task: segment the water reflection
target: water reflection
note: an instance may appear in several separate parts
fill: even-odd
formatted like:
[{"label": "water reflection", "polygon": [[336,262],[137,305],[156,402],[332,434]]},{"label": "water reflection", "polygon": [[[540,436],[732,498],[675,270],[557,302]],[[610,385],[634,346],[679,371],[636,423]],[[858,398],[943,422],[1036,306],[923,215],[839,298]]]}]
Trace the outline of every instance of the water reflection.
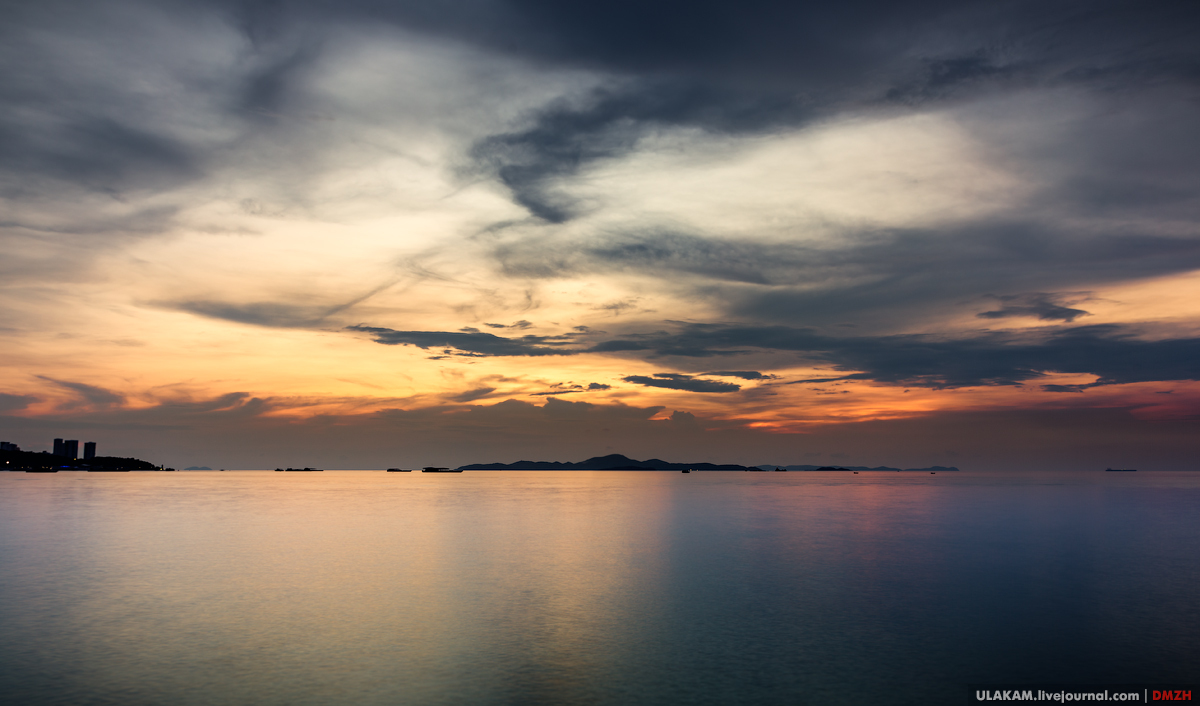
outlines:
[{"label": "water reflection", "polygon": [[1200,489],[1195,476],[991,475],[818,474],[503,472],[439,475],[370,473],[266,474],[0,474],[0,627],[8,637],[0,651],[0,698],[21,703],[449,704],[454,703],[846,703],[904,692],[918,698],[951,698],[965,683],[1015,681],[1096,682],[1194,679],[1200,619],[1191,597],[1200,557],[1200,530],[1193,511]]}]

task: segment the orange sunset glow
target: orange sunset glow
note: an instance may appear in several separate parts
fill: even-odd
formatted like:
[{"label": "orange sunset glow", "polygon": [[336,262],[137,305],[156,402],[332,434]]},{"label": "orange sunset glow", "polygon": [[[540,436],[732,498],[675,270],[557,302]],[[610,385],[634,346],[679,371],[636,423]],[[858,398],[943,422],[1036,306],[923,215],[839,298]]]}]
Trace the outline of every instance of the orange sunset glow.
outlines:
[{"label": "orange sunset glow", "polygon": [[185,9],[132,2],[88,7],[68,16],[26,7],[3,52],[6,99],[0,312],[0,434],[27,450],[46,450],[54,437],[95,439],[106,453],[173,466],[371,468],[544,460],[575,461],[602,454],[739,464],[840,463],[1091,469],[1126,464],[1161,470],[1193,469],[1200,408],[1200,150],[1196,82],[1179,73],[1132,79],[1173,43],[1079,40],[1070,50],[949,31],[936,11],[916,30],[864,29],[826,58],[792,46],[735,60],[685,52],[670,60],[647,49],[608,50],[565,33],[558,44],[500,12],[505,41],[465,20],[429,20],[412,9],[335,11],[302,4],[279,18],[202,1]]}]

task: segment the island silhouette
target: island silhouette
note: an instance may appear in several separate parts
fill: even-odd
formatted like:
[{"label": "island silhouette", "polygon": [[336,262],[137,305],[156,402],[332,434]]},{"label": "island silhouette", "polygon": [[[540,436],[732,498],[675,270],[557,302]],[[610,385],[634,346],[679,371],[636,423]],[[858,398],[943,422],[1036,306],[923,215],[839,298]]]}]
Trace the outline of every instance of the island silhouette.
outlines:
[{"label": "island silhouette", "polygon": [[768,464],[753,466],[734,464],[689,463],[670,462],[655,458],[643,461],[639,461],[620,454],[612,454],[603,456],[593,457],[580,462],[532,461],[523,460],[512,463],[486,463],[461,466],[458,470],[468,471],[479,470],[609,470],[678,471],[773,471],[777,469],[793,471],[959,471],[956,467],[935,466],[923,468],[911,468],[851,466],[784,465]]}]

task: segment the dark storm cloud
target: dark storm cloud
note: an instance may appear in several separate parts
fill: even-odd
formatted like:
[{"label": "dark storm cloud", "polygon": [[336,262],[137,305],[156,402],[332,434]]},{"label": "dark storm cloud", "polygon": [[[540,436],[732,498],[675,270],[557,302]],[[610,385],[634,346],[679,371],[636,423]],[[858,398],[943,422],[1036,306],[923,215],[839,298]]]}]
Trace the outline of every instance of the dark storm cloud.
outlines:
[{"label": "dark storm cloud", "polygon": [[735,377],[747,380],[758,380],[771,379],[774,377],[757,371],[716,371],[703,373],[702,375],[728,377]]},{"label": "dark storm cloud", "polygon": [[690,375],[658,373],[653,377],[639,376],[627,376],[621,379],[625,381],[645,386],[704,393],[721,393],[738,391],[741,387],[736,384],[710,380],[698,379]]}]

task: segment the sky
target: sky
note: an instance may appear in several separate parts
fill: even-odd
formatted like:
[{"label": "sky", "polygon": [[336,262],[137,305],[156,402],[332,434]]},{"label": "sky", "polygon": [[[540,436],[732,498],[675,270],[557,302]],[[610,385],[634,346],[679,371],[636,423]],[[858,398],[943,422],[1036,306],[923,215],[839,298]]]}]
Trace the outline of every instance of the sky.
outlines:
[{"label": "sky", "polygon": [[0,436],[26,450],[48,450],[54,437],[97,441],[101,455],[133,456],[170,466],[376,468],[585,458],[611,453],[681,462],[954,466],[967,470],[1200,470],[1200,5],[1193,2],[706,1],[398,0],[45,0],[35,3],[0,0]]}]

